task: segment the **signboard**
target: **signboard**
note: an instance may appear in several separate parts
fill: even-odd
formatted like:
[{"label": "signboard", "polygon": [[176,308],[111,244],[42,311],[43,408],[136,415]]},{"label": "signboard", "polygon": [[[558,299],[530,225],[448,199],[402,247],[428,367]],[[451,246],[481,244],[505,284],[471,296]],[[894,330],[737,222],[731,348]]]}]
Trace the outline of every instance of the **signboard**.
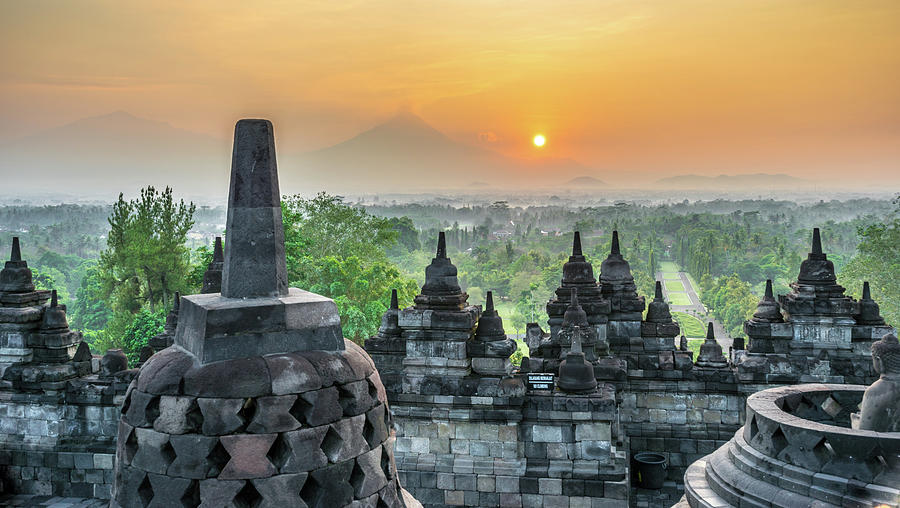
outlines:
[{"label": "signboard", "polygon": [[527,373],[527,385],[530,390],[552,390],[554,387],[554,375],[551,373]]}]

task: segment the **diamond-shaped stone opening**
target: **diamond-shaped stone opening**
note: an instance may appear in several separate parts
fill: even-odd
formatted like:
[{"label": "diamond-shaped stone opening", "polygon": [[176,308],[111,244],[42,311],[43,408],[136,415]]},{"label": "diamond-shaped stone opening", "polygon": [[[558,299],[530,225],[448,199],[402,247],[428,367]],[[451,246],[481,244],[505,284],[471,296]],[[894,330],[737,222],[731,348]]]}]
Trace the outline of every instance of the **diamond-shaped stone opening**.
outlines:
[{"label": "diamond-shaped stone opening", "polygon": [[165,460],[167,464],[170,464],[176,459],[177,455],[175,451],[170,442],[166,441],[160,449],[160,453],[161,457]]},{"label": "diamond-shaped stone opening", "polygon": [[247,398],[241,408],[238,412],[238,416],[242,419],[245,424],[251,422],[255,414],[257,409],[257,405],[255,399],[251,398]]},{"label": "diamond-shaped stone opening", "polygon": [[292,450],[284,434],[279,434],[276,438],[269,450],[267,457],[277,470],[280,470],[289,459],[291,455]]},{"label": "diamond-shaped stone opening", "polygon": [[749,426],[749,430],[750,442],[754,439],[759,432],[758,424],[757,424],[755,416],[751,416]]},{"label": "diamond-shaped stone opening", "polygon": [[125,441],[124,452],[124,457],[126,464],[130,464],[132,461],[137,451],[138,447],[138,442],[136,438],[136,432],[131,428]]},{"label": "diamond-shaped stone opening", "polygon": [[301,498],[307,506],[312,507],[318,506],[317,499],[320,493],[321,488],[317,481],[311,476],[309,476],[299,494]]},{"label": "diamond-shaped stone opening", "polygon": [[217,477],[218,475],[229,461],[231,457],[230,455],[220,441],[217,441],[216,445],[210,452],[207,457],[207,461],[209,465],[208,477]]},{"label": "diamond-shaped stone opening", "polygon": [[353,488],[357,496],[359,496],[362,488],[365,481],[365,474],[357,461],[354,465],[349,481]]},{"label": "diamond-shaped stone opening", "polygon": [[779,425],[771,435],[771,440],[774,452],[774,456],[778,457],[777,456],[782,450],[788,446],[788,441],[780,426]]},{"label": "diamond-shaped stone opening", "polygon": [[242,508],[254,508],[260,505],[263,499],[259,492],[256,490],[251,481],[246,481],[244,486],[235,496],[233,502],[234,506]]},{"label": "diamond-shaped stone opening", "polygon": [[151,484],[148,476],[144,476],[143,480],[138,487],[137,492],[140,499],[142,503],[145,507],[149,505],[153,498],[153,492]]},{"label": "diamond-shaped stone opening", "polygon": [[123,415],[126,414],[131,404],[131,398],[132,392],[130,389],[126,394],[123,404],[119,413]]},{"label": "diamond-shaped stone opening", "polygon": [[370,396],[373,401],[378,401],[378,390],[372,377],[367,378],[368,387],[368,391]]},{"label": "diamond-shaped stone opening", "polygon": [[840,414],[843,408],[841,404],[832,397],[828,396],[822,403],[820,406],[823,411],[834,419],[838,414]]},{"label": "diamond-shaped stone opening", "polygon": [[363,430],[363,434],[364,438],[371,449],[381,444],[380,442],[377,442],[377,438],[374,426],[372,425],[367,417],[364,423]]},{"label": "diamond-shaped stone opening", "polygon": [[836,456],[836,453],[826,438],[822,437],[816,445],[812,449],[813,453],[820,465],[824,465],[834,457]]},{"label": "diamond-shaped stone opening", "polygon": [[345,416],[353,416],[357,415],[350,410],[356,401],[356,398],[353,393],[346,389],[342,386],[338,386],[339,399],[339,403],[342,409]]},{"label": "diamond-shaped stone opening", "polygon": [[198,404],[195,399],[191,405],[186,415],[187,426],[194,431],[198,431],[202,428],[203,422],[203,416]]},{"label": "diamond-shaped stone opening", "polygon": [[201,502],[200,498],[199,481],[191,481],[190,485],[186,489],[180,500],[184,507],[188,507],[199,506],[200,502]]},{"label": "diamond-shaped stone opening", "polygon": [[301,396],[296,399],[289,412],[296,420],[302,424],[306,424],[307,422],[306,416],[312,408],[312,405],[308,402]]},{"label": "diamond-shaped stone opening", "polygon": [[334,428],[329,426],[329,428],[321,444],[321,449],[332,463],[336,462],[339,456],[344,443],[343,439],[338,432],[334,430]]},{"label": "diamond-shaped stone opening", "polygon": [[145,417],[147,422],[151,424],[156,420],[159,415],[160,411],[159,412],[160,397],[155,395],[148,403],[145,409]]},{"label": "diamond-shaped stone opening", "polygon": [[381,467],[387,479],[392,480],[394,477],[394,471],[391,465],[391,461],[389,453],[387,448],[383,448],[381,456]]}]

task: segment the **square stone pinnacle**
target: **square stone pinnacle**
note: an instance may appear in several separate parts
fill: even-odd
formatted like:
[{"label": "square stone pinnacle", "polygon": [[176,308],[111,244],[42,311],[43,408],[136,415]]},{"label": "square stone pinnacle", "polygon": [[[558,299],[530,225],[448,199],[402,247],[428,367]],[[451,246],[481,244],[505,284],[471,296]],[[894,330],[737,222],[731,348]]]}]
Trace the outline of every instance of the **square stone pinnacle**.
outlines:
[{"label": "square stone pinnacle", "polygon": [[204,364],[224,360],[271,354],[316,350],[335,351],[345,349],[340,320],[335,302],[326,297],[291,287],[287,296],[246,299],[226,298],[219,294],[199,294],[182,297],[175,344],[192,353]]},{"label": "square stone pinnacle", "polygon": [[279,190],[273,126],[268,120],[245,119],[237,122],[235,129],[227,218],[224,262],[222,281],[222,295],[229,298],[249,298],[278,296],[288,294],[288,288],[282,216]]}]

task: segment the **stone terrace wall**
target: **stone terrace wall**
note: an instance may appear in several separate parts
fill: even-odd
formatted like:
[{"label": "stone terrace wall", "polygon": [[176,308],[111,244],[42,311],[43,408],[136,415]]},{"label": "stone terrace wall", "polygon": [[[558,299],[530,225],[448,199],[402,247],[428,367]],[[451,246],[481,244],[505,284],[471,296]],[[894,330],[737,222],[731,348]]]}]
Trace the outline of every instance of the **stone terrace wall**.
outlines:
[{"label": "stone terrace wall", "polygon": [[127,380],[101,380],[94,377],[70,381],[64,394],[0,392],[0,480],[3,492],[109,499],[112,481],[119,408],[127,386]]}]

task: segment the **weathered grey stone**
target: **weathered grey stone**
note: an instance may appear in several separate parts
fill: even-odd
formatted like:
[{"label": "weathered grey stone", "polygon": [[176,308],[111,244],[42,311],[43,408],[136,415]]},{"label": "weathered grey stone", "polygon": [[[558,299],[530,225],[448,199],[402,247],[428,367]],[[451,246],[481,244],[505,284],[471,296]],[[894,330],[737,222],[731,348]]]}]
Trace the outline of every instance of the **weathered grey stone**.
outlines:
[{"label": "weathered grey stone", "polygon": [[184,378],[184,394],[200,397],[234,398],[257,397],[267,395],[271,392],[271,383],[265,361],[260,357],[250,357],[198,366],[187,371]]},{"label": "weathered grey stone", "polygon": [[245,399],[198,398],[197,401],[203,417],[202,430],[204,434],[213,436],[229,434],[234,432],[243,427],[245,422],[240,413],[246,402]]},{"label": "weathered grey stone", "polygon": [[169,437],[167,434],[160,433],[150,429],[136,428],[134,431],[137,442],[137,449],[131,463],[135,467],[145,471],[160,474],[165,474],[168,468],[175,458],[175,454],[174,450],[168,441]]},{"label": "weathered grey stone", "polygon": [[231,299],[218,294],[202,294],[183,297],[179,318],[180,324],[176,332],[175,343],[194,354],[201,363],[207,363],[239,358],[312,350],[337,351],[345,349],[337,307],[331,299],[291,287],[286,295],[274,297],[243,299]]},{"label": "weathered grey stone", "polygon": [[300,473],[298,474],[284,474],[273,476],[269,478],[252,480],[253,485],[262,497],[262,501],[259,505],[260,508],[285,508],[289,507],[306,508],[307,506],[300,494],[307,480],[307,473]]},{"label": "weathered grey stone", "polygon": [[299,407],[299,414],[296,409],[293,413],[295,416],[302,415],[305,422],[310,426],[319,426],[339,420],[343,414],[343,409],[340,404],[339,393],[337,387],[330,387],[308,392],[301,394],[299,399],[295,408]]},{"label": "weathered grey stone", "polygon": [[225,464],[216,464],[217,460],[210,460],[210,456],[218,443],[216,438],[193,434],[189,435],[176,435],[170,436],[169,440],[175,452],[175,459],[166,471],[168,475],[186,478],[203,479],[218,473],[217,468],[221,468]]},{"label": "weathered grey stone", "polygon": [[224,480],[266,478],[278,472],[267,456],[270,449],[277,436],[273,434],[238,434],[219,437],[220,441],[230,457],[230,459],[217,477]]},{"label": "weathered grey stone", "polygon": [[363,429],[366,415],[359,415],[348,418],[344,418],[332,424],[323,441],[322,448],[331,463],[338,463],[356,457],[370,450],[364,436]]},{"label": "weathered grey stone", "polygon": [[245,481],[241,480],[230,480],[208,479],[199,482],[200,497],[201,503],[199,506],[203,508],[209,508],[232,507],[237,508],[241,504],[234,502],[235,498],[245,485]]},{"label": "weathered grey stone", "polygon": [[229,200],[222,286],[222,295],[228,298],[249,298],[285,295],[288,289],[284,245],[284,236],[281,212],[273,127],[268,120],[247,119],[238,121],[235,128]]},{"label": "weathered grey stone", "polygon": [[159,413],[159,396],[149,394],[139,390],[132,390],[128,398],[128,406],[125,414],[125,418],[130,425],[134,427],[141,427],[152,426],[154,421]]},{"label": "weathered grey stone", "polygon": [[295,394],[317,389],[321,387],[322,383],[317,371],[308,360],[299,354],[291,353],[292,354],[269,355],[264,357],[272,380],[272,393],[276,395]]},{"label": "weathered grey stone", "polygon": [[199,411],[194,397],[182,396],[162,395],[159,401],[159,415],[153,423],[153,427],[156,431],[169,434],[182,434],[193,431],[199,423]]},{"label": "weathered grey stone", "polygon": [[340,398],[339,402],[343,409],[345,415],[350,416],[361,414],[371,409],[376,402],[369,393],[370,387],[368,380],[362,380],[349,383],[339,386]]},{"label": "weathered grey stone", "polygon": [[357,464],[351,476],[350,481],[354,488],[356,498],[363,498],[375,493],[384,487],[388,481],[381,467],[381,462],[382,448],[379,446],[366,453],[359,456],[356,460]]},{"label": "weathered grey stone", "polygon": [[[354,489],[350,482],[350,478],[355,465],[355,461],[349,461],[319,469],[310,473],[302,496],[307,505],[312,508],[326,508],[336,506],[343,506],[353,501]],[[396,504],[390,504],[387,506],[399,506]]]},{"label": "weathered grey stone", "polygon": [[322,445],[325,435],[329,430],[329,426],[321,426],[283,433],[279,439],[283,442],[276,441],[270,453],[270,458],[280,466],[281,473],[294,473],[305,472],[327,466],[328,458],[322,450]]},{"label": "weathered grey stone", "polygon": [[297,395],[284,395],[280,396],[259,397],[255,399],[256,407],[252,420],[247,426],[247,432],[252,433],[275,433],[293,430],[299,427],[300,423],[290,412],[297,399]]},{"label": "weathered grey stone", "polygon": [[[148,508],[170,508],[174,506],[195,505],[199,499],[199,491],[194,492],[194,482],[189,479],[179,478],[155,474],[148,475],[153,492],[153,496]],[[194,499],[195,493],[198,500]]]},{"label": "weathered grey stone", "polygon": [[150,358],[142,368],[137,385],[138,389],[148,393],[162,395],[178,395],[180,390],[182,379],[187,371],[194,366],[195,360],[190,354],[178,348],[166,348]]}]

